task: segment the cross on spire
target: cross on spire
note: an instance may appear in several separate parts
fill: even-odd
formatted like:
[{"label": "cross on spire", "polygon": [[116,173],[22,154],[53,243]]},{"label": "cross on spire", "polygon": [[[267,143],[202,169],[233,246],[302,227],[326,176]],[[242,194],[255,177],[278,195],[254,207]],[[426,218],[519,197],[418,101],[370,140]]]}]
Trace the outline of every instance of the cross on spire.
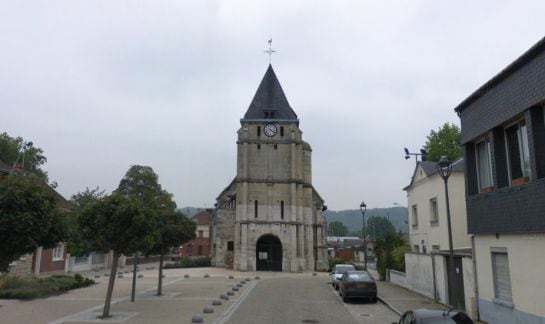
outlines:
[{"label": "cross on spire", "polygon": [[272,56],[272,54],[276,52],[275,50],[272,50],[272,38],[271,38],[268,40],[269,48],[267,51],[263,51],[269,55],[269,64],[271,64]]}]

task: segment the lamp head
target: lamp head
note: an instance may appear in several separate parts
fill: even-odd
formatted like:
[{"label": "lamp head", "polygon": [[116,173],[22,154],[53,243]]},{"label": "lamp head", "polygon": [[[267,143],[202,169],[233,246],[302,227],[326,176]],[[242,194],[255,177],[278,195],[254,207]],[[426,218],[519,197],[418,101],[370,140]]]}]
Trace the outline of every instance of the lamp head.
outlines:
[{"label": "lamp head", "polygon": [[437,163],[437,167],[438,171],[443,179],[447,179],[450,176],[452,168],[452,162],[448,160],[449,159],[445,156],[441,156],[440,160]]}]

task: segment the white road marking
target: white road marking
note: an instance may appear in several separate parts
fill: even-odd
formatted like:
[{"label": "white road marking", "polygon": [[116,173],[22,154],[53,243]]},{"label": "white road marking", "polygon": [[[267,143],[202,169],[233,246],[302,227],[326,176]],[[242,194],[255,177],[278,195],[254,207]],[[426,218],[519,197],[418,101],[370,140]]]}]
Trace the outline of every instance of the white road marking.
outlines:
[{"label": "white road marking", "polygon": [[247,288],[235,303],[234,303],[219,317],[212,323],[214,324],[221,324],[226,323],[246,298],[249,294],[252,289],[257,285],[257,281],[252,281],[251,283],[247,285]]}]

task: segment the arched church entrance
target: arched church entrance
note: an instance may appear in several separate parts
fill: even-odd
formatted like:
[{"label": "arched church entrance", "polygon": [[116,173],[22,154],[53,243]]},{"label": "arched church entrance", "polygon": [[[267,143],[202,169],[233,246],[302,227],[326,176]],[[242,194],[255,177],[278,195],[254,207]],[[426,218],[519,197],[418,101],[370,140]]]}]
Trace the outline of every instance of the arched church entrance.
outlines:
[{"label": "arched church entrance", "polygon": [[256,247],[256,271],[282,271],[282,245],[279,239],[275,235],[267,234],[260,237],[257,242]]}]

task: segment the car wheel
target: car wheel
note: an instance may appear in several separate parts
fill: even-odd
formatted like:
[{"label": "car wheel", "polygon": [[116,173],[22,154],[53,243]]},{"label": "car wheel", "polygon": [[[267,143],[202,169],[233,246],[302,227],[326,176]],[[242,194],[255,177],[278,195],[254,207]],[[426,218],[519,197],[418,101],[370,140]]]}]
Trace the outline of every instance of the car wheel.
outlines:
[{"label": "car wheel", "polygon": [[339,288],[338,284],[334,284],[335,290],[339,290]]},{"label": "car wheel", "polygon": [[377,303],[377,297],[373,297],[370,299],[372,303]]},{"label": "car wheel", "polygon": [[342,301],[346,303],[347,302],[349,301],[349,298],[345,296],[342,296]]}]

